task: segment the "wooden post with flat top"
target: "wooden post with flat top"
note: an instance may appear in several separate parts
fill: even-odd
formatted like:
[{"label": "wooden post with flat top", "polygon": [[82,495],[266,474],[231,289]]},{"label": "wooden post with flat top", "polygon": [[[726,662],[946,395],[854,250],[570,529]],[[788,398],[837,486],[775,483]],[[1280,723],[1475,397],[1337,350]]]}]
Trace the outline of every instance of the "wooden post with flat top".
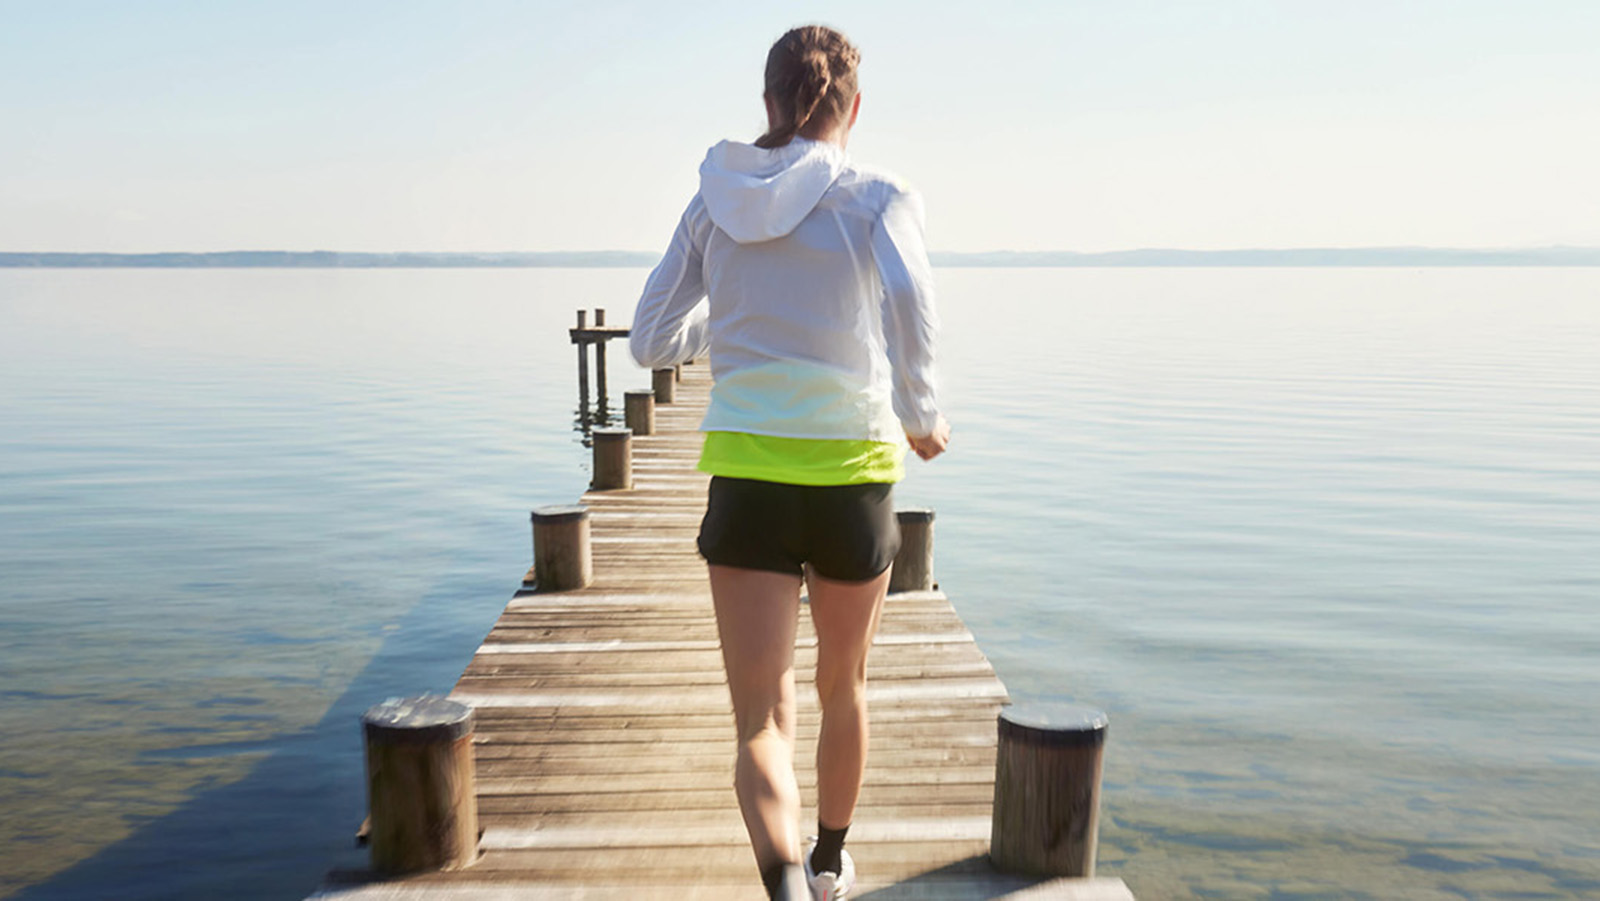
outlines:
[{"label": "wooden post with flat top", "polygon": [[894,562],[890,577],[889,591],[893,592],[934,590],[935,584],[933,574],[933,531],[934,511],[929,507],[898,509],[896,515],[901,537],[901,545]]},{"label": "wooden post with flat top", "polygon": [[662,405],[669,405],[674,402],[676,391],[676,367],[669,367],[653,370],[652,381],[656,403]]},{"label": "wooden post with flat top", "polygon": [[556,505],[537,508],[531,512],[534,552],[534,576],[539,592],[565,591],[583,588],[593,581],[588,508],[582,505]]},{"label": "wooden post with flat top", "polygon": [[597,428],[592,431],[593,449],[593,470],[592,489],[597,490],[628,489],[632,487],[632,432],[627,428]]},{"label": "wooden post with flat top", "polygon": [[373,870],[385,875],[466,867],[476,860],[479,834],[473,748],[473,712],[470,706],[441,697],[391,699],[368,710],[363,717],[370,816],[370,845]]},{"label": "wooden post with flat top", "polygon": [[625,392],[625,425],[634,435],[643,436],[653,435],[655,428],[654,391],[649,389],[631,389]]},{"label": "wooden post with flat top", "polygon": [[1003,708],[998,717],[999,732],[991,832],[990,860],[1002,871],[1042,876],[1090,878],[1094,876],[1103,752],[1108,722],[1106,715],[1097,709],[1073,705],[1031,704]]}]

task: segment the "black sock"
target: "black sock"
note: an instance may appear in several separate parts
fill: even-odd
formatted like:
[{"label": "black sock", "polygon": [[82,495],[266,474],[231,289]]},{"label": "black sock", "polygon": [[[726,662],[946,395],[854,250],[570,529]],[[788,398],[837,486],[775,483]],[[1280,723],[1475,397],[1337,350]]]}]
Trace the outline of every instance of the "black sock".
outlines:
[{"label": "black sock", "polygon": [[841,873],[841,852],[849,825],[836,830],[825,827],[818,821],[818,840],[810,859],[812,873],[832,872]]},{"label": "black sock", "polygon": [[768,898],[775,898],[784,877],[787,864],[779,862],[762,871],[761,876]]}]

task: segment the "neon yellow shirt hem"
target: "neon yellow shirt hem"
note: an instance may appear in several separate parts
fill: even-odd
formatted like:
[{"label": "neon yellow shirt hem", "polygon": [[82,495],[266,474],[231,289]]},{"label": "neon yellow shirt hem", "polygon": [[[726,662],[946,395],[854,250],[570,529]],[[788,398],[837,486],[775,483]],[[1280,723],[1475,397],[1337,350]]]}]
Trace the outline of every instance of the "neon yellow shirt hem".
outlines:
[{"label": "neon yellow shirt hem", "polygon": [[861,439],[819,439],[780,437],[728,431],[706,432],[698,469],[715,476],[751,479],[796,485],[827,486],[869,483],[893,483],[903,480],[905,445]]}]

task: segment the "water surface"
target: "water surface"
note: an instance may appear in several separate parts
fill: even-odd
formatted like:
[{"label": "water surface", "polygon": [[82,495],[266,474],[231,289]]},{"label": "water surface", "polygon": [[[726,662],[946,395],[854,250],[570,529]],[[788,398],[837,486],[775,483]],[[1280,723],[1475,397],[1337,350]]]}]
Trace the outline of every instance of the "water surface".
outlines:
[{"label": "water surface", "polygon": [[[901,499],[938,508],[937,576],[1017,697],[1098,703],[1112,714],[1100,866],[1145,897],[1571,898],[1600,892],[1600,729],[1591,713],[1600,655],[1600,269],[940,270],[952,453],[911,473]],[[359,859],[348,838],[362,816],[358,711],[389,695],[449,689],[528,564],[527,508],[574,498],[586,483],[585,455],[573,432],[575,355],[564,334],[576,307],[605,306],[625,322],[642,270],[12,270],[0,272],[0,848],[0,890],[41,897],[297,897],[330,866]],[[612,395],[649,381],[612,352]]]}]

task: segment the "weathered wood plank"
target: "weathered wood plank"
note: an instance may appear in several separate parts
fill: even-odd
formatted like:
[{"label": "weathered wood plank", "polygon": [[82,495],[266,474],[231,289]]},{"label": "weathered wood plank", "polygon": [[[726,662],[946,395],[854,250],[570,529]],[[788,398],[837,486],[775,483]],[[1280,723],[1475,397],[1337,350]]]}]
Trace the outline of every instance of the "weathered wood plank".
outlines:
[{"label": "weathered wood plank", "polygon": [[[642,792],[660,789],[664,785],[685,789],[729,789],[732,783],[733,762],[730,754],[724,770],[707,769],[682,770],[665,780],[660,773],[585,774],[549,772],[520,761],[484,761],[478,768],[478,781],[505,789],[513,787],[532,788],[555,793],[594,792]],[[884,786],[917,786],[937,797],[939,786],[962,784],[983,784],[993,791],[993,764],[960,767],[946,764],[920,768],[874,768],[869,764],[869,775],[872,781]],[[814,766],[797,767],[797,782],[803,791],[815,788]]]},{"label": "weathered wood plank", "polygon": [[[591,901],[650,901],[682,898],[685,890],[679,886],[620,885],[602,882],[565,883],[521,881],[516,874],[480,874],[473,872],[460,881],[446,883],[420,876],[407,881],[369,885],[330,885],[313,897],[349,901]],[[996,874],[926,874],[908,882],[892,883],[861,879],[853,896],[865,899],[876,897],[898,901],[969,901],[980,898],[995,901],[1134,901],[1126,886],[1118,879],[1062,880],[1034,883],[1027,879]],[[719,882],[696,880],[693,896],[700,901],[751,901],[748,873]]]},{"label": "weathered wood plank", "polygon": [[[594,792],[566,793],[540,790],[535,780],[485,780],[479,782],[479,815],[525,814],[532,810],[554,813],[578,811],[620,811],[728,809],[732,791],[731,784],[701,789],[658,789],[635,792]],[[932,795],[919,785],[897,785],[869,784],[863,788],[861,803],[887,811],[916,807],[937,807],[946,803],[957,809],[981,804],[986,811],[993,798],[989,786],[976,783],[946,785],[937,795]]]}]

